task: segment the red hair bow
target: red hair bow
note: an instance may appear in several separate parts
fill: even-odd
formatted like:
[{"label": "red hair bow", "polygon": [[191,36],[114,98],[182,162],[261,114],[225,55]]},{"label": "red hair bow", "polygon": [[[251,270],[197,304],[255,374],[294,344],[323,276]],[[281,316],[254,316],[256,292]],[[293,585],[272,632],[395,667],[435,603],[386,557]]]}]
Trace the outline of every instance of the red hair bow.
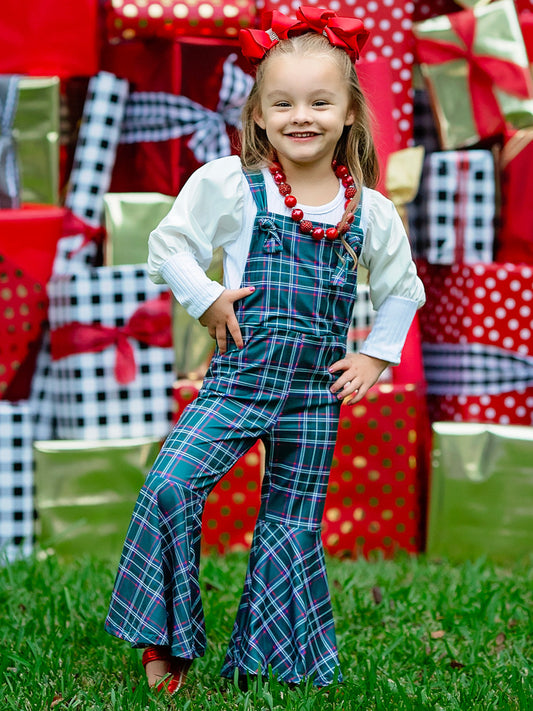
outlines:
[{"label": "red hair bow", "polygon": [[360,19],[345,17],[339,17],[332,11],[325,9],[306,6],[302,6],[297,10],[296,18],[291,18],[276,10],[262,14],[262,30],[246,29],[241,30],[239,36],[242,51],[245,57],[253,64],[259,63],[270,49],[282,40],[312,31],[325,36],[332,45],[345,51],[354,63],[359,57],[360,52],[370,34]]}]

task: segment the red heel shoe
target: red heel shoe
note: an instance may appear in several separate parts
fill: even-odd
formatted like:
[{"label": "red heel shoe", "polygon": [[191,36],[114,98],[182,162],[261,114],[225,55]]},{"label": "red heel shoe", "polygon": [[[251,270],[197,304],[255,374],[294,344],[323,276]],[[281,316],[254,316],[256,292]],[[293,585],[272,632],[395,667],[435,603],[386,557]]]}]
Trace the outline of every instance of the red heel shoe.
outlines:
[{"label": "red heel shoe", "polygon": [[144,667],[151,662],[156,661],[163,661],[168,663],[169,667],[169,672],[158,682],[156,682],[152,688],[158,691],[166,691],[170,696],[183,686],[189,669],[192,663],[192,660],[174,657],[171,657],[169,647],[151,646],[145,649],[142,656],[142,662]]}]

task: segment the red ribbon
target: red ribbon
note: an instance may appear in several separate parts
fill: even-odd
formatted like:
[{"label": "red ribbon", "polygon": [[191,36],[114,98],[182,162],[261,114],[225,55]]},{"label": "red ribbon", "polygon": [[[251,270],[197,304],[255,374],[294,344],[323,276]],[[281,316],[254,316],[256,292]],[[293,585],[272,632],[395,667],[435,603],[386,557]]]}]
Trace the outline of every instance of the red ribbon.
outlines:
[{"label": "red ribbon", "polygon": [[128,339],[132,338],[148,345],[166,348],[172,346],[171,315],[170,294],[167,292],[159,297],[144,303],[135,311],[125,326],[119,327],[109,327],[98,324],[86,324],[79,322],[73,322],[51,331],[51,356],[54,361],[76,354],[87,352],[101,352],[114,344],[116,351],[114,372],[117,382],[125,384],[134,380],[136,376],[136,365],[133,349]]},{"label": "red ribbon", "polygon": [[452,29],[462,41],[463,47],[444,41],[438,41],[417,37],[416,51],[420,62],[430,65],[456,60],[466,60],[468,67],[468,80],[473,116],[480,137],[495,135],[503,130],[506,122],[493,89],[497,86],[507,93],[526,99],[533,97],[533,88],[528,68],[519,66],[508,60],[488,55],[475,55],[473,47],[475,39],[476,17],[473,9],[448,15]]},{"label": "red ribbon", "polygon": [[268,51],[280,41],[312,31],[324,35],[332,45],[345,51],[354,62],[359,58],[360,52],[368,37],[369,33],[362,21],[356,18],[338,17],[334,12],[321,8],[301,6],[297,11],[296,18],[291,18],[276,10],[262,14],[262,30],[246,29],[241,30],[239,36],[242,51],[245,57],[253,64],[260,62]]}]

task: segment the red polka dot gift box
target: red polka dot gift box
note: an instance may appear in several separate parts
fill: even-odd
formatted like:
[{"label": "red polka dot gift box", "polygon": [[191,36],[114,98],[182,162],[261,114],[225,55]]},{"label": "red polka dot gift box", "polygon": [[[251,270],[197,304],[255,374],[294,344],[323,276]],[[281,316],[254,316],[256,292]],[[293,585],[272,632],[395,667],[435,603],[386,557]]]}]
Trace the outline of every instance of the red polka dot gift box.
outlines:
[{"label": "red polka dot gift box", "polygon": [[105,18],[108,40],[115,42],[137,38],[155,38],[172,39],[178,36],[196,36],[226,38],[236,38],[240,29],[255,25],[256,4],[251,0],[238,0],[207,2],[200,0],[177,1],[173,0],[106,0],[105,5]]},{"label": "red polka dot gift box", "polygon": [[342,405],[338,436],[330,477],[323,524],[323,538],[326,549],[331,554],[355,557],[379,550],[386,556],[391,556],[400,549],[412,553],[420,551],[423,545],[422,538],[426,472],[426,457],[424,451],[427,430],[422,388],[413,384],[399,385],[377,384],[362,401],[352,406]]},{"label": "red polka dot gift box", "polygon": [[[412,16],[416,2],[402,2],[398,0],[369,0],[363,4],[355,0],[325,0],[314,3],[302,3],[297,0],[258,0],[257,5],[260,12],[267,10],[278,10],[293,17],[299,5],[311,4],[334,11],[337,15],[361,19],[370,32],[370,36],[361,53],[361,61],[357,63],[356,68],[368,63],[385,61],[390,70],[390,87],[393,103],[392,115],[395,125],[395,137],[396,151],[411,145],[413,129],[413,105],[412,70],[414,58],[412,32]],[[385,87],[375,84],[369,96],[370,100],[374,91],[382,92]]]},{"label": "red polka dot gift box", "polygon": [[[250,547],[254,528],[260,505],[260,490],[264,457],[262,444],[256,443],[244,456],[240,458],[231,470],[214,488],[208,496],[203,516],[203,546],[207,549],[215,549],[222,553],[228,550],[246,549]],[[202,382],[183,379],[176,381],[173,389],[174,405],[174,421],[178,420],[185,407],[197,397]]]},{"label": "red polka dot gift box", "polygon": [[424,366],[427,382],[430,419],[533,425],[533,267],[506,263],[441,266],[420,262],[418,266],[420,276],[426,287],[427,303],[420,313]]}]

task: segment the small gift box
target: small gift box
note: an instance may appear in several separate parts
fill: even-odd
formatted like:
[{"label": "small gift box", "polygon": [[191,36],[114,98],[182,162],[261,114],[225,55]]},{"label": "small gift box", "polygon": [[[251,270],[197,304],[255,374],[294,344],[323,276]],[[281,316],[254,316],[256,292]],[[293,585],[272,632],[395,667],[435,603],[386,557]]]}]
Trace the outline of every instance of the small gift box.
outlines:
[{"label": "small gift box", "polygon": [[161,441],[151,438],[132,438],[116,440],[96,441],[86,440],[52,441],[35,441],[34,446],[37,523],[37,541],[42,546],[65,558],[76,558],[84,554],[96,555],[100,558],[118,561],[134,505],[145,478],[159,451]]},{"label": "small gift box", "polygon": [[[208,549],[216,548],[220,553],[230,550],[248,549],[251,544],[255,524],[260,506],[260,492],[262,473],[264,466],[264,446],[258,442],[244,455],[215,487],[208,497],[203,516],[203,544]],[[187,405],[197,397],[201,385],[201,381],[178,380],[174,387],[174,408],[176,421]]]},{"label": "small gift box", "polygon": [[455,422],[485,423],[503,425],[533,426],[533,385],[523,386],[504,392],[479,395],[431,394],[427,396],[428,415],[432,422],[446,421]]},{"label": "small gift box", "polygon": [[507,122],[518,128],[533,124],[533,84],[529,70],[528,59],[514,3],[510,0],[498,0],[487,5],[415,23],[413,30],[416,42],[416,52],[434,108],[442,148],[451,149],[476,144],[481,140],[503,134]]},{"label": "small gift box", "polygon": [[500,227],[497,234],[495,259],[499,262],[533,265],[533,201],[523,198],[533,190],[533,176],[531,170],[533,155],[533,129],[524,129],[507,136],[500,157],[501,213]]},{"label": "small gift box", "polygon": [[120,267],[102,267],[83,273],[79,272],[64,276],[53,276],[48,285],[50,304],[49,315],[51,334],[51,375],[57,424],[57,436],[61,439],[101,439],[146,436],[164,437],[170,426],[173,373],[170,296],[167,288],[151,283],[145,265],[125,265]]},{"label": "small gift box", "polygon": [[58,77],[21,77],[19,81],[19,99],[14,121],[14,134],[16,142],[21,179],[21,192],[23,203],[40,203],[57,205],[59,201],[59,174],[60,158],[59,141],[60,127],[59,108],[60,82]]},{"label": "small gift box", "polygon": [[150,233],[168,213],[175,198],[158,193],[107,193],[104,197],[104,209],[106,236],[104,255],[104,264],[108,266],[126,264],[139,264],[147,261],[148,253],[148,237]]},{"label": "small gift box", "polygon": [[253,26],[256,18],[256,6],[252,0],[238,0],[221,3],[207,3],[200,0],[189,0],[187,4],[173,0],[150,0],[150,4],[141,0],[131,0],[127,3],[122,0],[106,0],[104,8],[108,41],[115,42],[137,38],[151,38],[172,39],[178,36],[193,36],[226,38],[237,37],[239,30],[244,27]]},{"label": "small gift box", "polygon": [[470,560],[484,556],[501,563],[508,563],[530,554],[533,537],[533,518],[530,513],[533,506],[533,428],[521,427],[439,422],[433,425],[432,467],[428,523],[427,554],[432,557],[444,557],[456,561]]},{"label": "small gift box", "polygon": [[32,443],[33,443],[30,405],[26,402],[13,403],[2,401],[0,405],[0,446],[2,453],[0,460],[0,559],[5,556],[9,562],[21,556],[29,555],[33,549],[35,512]]},{"label": "small gift box", "polygon": [[425,435],[423,396],[422,390],[413,384],[398,386],[378,383],[362,401],[352,406],[342,405],[339,430],[331,471],[323,523],[323,541],[329,553],[355,556],[379,550],[390,557],[399,549],[414,552],[421,550],[422,540],[426,466],[424,453]]},{"label": "small gift box", "polygon": [[421,249],[423,257],[433,264],[476,263],[489,263],[493,262],[496,203],[496,185],[494,155],[488,150],[469,150],[465,151],[445,151],[428,154],[425,159],[424,176],[420,191],[423,205],[426,213],[423,221],[427,243]]}]

